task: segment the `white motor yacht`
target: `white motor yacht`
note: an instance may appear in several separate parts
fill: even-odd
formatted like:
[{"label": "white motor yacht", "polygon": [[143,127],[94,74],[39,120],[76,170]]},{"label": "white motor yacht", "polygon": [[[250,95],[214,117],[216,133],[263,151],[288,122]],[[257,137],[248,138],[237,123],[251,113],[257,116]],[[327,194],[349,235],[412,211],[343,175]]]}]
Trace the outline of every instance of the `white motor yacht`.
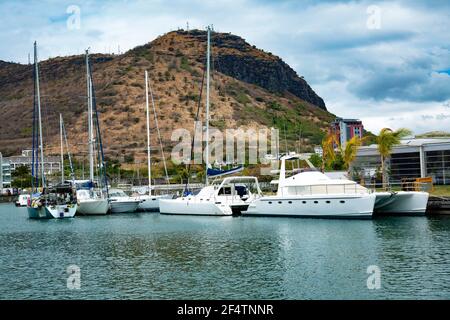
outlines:
[{"label": "white motor yacht", "polygon": [[247,209],[251,202],[263,196],[256,177],[249,177],[241,176],[239,177],[229,177],[222,180],[215,181],[210,185],[203,188],[197,194],[173,199],[160,199],[160,214],[187,215],[201,215],[224,216],[229,216],[234,214],[238,214]]},{"label": "white motor yacht", "polygon": [[112,213],[129,213],[136,212],[141,201],[137,198],[128,196],[123,190],[119,189],[111,189],[109,192],[110,207]]},{"label": "white motor yacht", "polygon": [[286,160],[295,160],[300,158],[294,155],[281,158],[281,166],[277,194],[273,196],[266,196],[256,200],[251,203],[247,211],[242,212],[243,215],[278,216],[309,217],[338,218],[371,218],[373,213],[376,195],[368,189],[352,181],[345,179],[332,179],[320,172],[302,172],[285,179],[285,164]]}]

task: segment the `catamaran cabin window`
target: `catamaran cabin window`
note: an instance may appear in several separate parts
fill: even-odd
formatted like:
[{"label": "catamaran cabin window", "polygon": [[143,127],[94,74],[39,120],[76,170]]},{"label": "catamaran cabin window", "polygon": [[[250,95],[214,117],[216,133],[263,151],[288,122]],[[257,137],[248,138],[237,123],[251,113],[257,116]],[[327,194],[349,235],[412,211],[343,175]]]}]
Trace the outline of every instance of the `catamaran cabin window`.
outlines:
[{"label": "catamaran cabin window", "polygon": [[222,187],[219,191],[218,195],[230,195],[232,194],[231,189],[231,187]]}]

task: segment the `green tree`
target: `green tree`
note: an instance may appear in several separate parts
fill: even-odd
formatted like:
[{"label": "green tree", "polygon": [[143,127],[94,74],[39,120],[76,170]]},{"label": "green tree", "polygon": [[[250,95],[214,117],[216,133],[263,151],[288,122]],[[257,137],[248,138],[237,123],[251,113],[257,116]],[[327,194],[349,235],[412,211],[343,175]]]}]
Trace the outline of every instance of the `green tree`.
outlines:
[{"label": "green tree", "polygon": [[188,183],[189,177],[189,172],[187,168],[185,167],[179,167],[177,170],[177,176],[179,180],[180,180],[182,184],[187,183]]},{"label": "green tree", "polygon": [[32,179],[29,167],[27,166],[21,165],[16,168],[12,173],[12,179],[11,186],[15,188],[30,188]]},{"label": "green tree", "polygon": [[339,153],[336,153],[334,158],[332,162],[330,163],[328,168],[334,170],[340,171],[345,169],[345,164],[343,158],[342,153],[338,152]]},{"label": "green tree", "polygon": [[360,138],[357,136],[355,136],[349,140],[346,144],[344,149],[342,150],[341,151],[344,164],[345,168],[349,170],[352,163],[355,159],[357,154],[358,148],[363,144],[364,140],[364,138]]},{"label": "green tree", "polygon": [[338,144],[338,142],[336,136],[330,132],[323,138],[322,143],[323,154],[322,159],[322,171],[325,171],[326,166],[328,168],[332,166],[332,164],[336,158],[336,154],[334,146]]},{"label": "green tree", "polygon": [[318,154],[315,153],[311,155],[309,159],[310,161],[314,166],[314,167],[318,168],[322,166],[322,157]]},{"label": "green tree", "polygon": [[394,146],[400,144],[401,139],[413,133],[410,130],[405,128],[401,128],[395,131],[391,129],[387,128],[383,128],[380,132],[376,140],[377,141],[378,149],[381,159],[381,164],[382,180],[383,188],[386,188],[386,184],[388,180],[385,163],[386,159],[390,157],[392,150]]}]

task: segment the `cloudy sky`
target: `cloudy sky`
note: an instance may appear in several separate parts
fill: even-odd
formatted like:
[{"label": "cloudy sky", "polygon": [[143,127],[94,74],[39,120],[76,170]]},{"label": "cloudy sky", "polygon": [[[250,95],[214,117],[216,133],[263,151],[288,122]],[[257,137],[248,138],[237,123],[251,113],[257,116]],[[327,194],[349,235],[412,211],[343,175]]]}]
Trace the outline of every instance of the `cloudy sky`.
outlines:
[{"label": "cloudy sky", "polygon": [[122,52],[150,41],[162,34],[178,28],[185,28],[188,21],[190,28],[202,28],[212,23],[216,31],[233,33],[244,37],[249,43],[280,56],[308,81],[316,92],[323,97],[330,111],[342,117],[362,118],[366,128],[376,133],[383,127],[407,127],[418,133],[436,130],[450,131],[450,1],[431,0],[427,1],[409,0],[388,1],[236,0],[168,0],[66,1],[48,0],[10,1],[0,0],[0,60],[26,63],[34,40],[38,40],[41,59],[62,55],[79,54],[89,47],[95,52]]}]

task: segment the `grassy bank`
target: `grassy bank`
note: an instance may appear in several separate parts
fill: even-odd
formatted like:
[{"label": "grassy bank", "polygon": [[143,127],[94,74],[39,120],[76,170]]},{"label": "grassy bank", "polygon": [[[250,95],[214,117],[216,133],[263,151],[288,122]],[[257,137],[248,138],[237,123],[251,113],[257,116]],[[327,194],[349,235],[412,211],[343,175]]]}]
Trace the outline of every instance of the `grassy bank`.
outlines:
[{"label": "grassy bank", "polygon": [[446,196],[450,197],[450,185],[436,185],[435,184],[434,189],[431,193],[431,195],[438,196]]}]

